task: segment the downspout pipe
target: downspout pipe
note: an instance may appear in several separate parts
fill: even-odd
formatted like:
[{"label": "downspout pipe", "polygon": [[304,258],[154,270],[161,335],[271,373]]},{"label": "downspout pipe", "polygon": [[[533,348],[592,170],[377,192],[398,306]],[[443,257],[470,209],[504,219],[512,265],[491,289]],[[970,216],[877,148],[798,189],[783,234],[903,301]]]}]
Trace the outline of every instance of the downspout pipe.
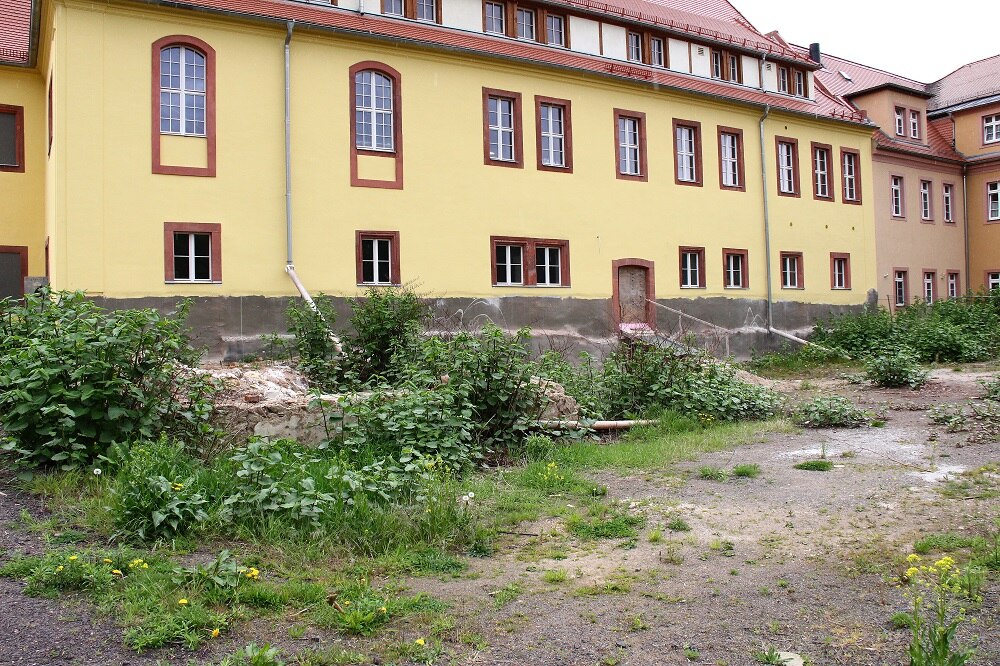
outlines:
[{"label": "downspout pipe", "polygon": [[763,210],[763,219],[765,250],[766,300],[766,323],[769,331],[773,331],[773,308],[772,304],[773,296],[770,228],[769,219],[769,207],[765,144],[765,124],[770,112],[770,105],[765,105],[764,113],[759,120],[759,134],[761,169]]},{"label": "downspout pipe", "polygon": [[[291,158],[291,97],[290,74],[290,45],[294,29],[294,21],[288,21],[286,25],[286,36],[284,42],[284,116],[285,138],[285,206],[286,238],[286,260],[285,271],[289,276],[300,295],[312,310],[322,318],[320,311],[296,273],[293,257],[293,218],[292,195]],[[342,346],[337,336],[330,329],[329,334],[337,354],[342,354]]]}]

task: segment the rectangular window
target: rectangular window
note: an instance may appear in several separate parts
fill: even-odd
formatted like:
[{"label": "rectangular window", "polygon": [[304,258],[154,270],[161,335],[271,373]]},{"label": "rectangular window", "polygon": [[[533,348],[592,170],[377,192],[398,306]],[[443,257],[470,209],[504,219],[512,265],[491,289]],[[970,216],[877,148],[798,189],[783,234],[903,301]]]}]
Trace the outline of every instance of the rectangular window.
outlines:
[{"label": "rectangular window", "polygon": [[521,93],[484,88],[484,164],[519,168],[523,167],[522,156]]},{"label": "rectangular window", "polygon": [[618,178],[647,180],[645,147],[645,115],[637,113],[615,109],[616,145],[617,170]]},{"label": "rectangular window", "polygon": [[923,277],[923,293],[925,302],[929,304],[934,303],[936,291],[935,285],[936,273],[932,272],[924,272]]},{"label": "rectangular window", "polygon": [[742,74],[741,61],[739,56],[730,54],[728,57],[728,64],[729,68],[728,77],[731,82],[740,83],[742,82]]},{"label": "rectangular window", "polygon": [[778,92],[785,93],[789,93],[789,70],[785,67],[778,67],[777,74],[777,78]]},{"label": "rectangular window", "polygon": [[910,123],[910,137],[914,139],[920,139],[920,112],[913,110],[909,111]]},{"label": "rectangular window", "polygon": [[664,40],[660,38],[654,37],[650,39],[650,64],[659,67],[664,67],[666,63]]},{"label": "rectangular window", "polygon": [[1000,271],[991,271],[987,273],[986,285],[987,289],[991,292],[995,290],[1000,289]]},{"label": "rectangular window", "polygon": [[723,252],[724,256],[724,283],[726,289],[747,289],[749,285],[748,262],[748,252],[744,250],[725,249]]},{"label": "rectangular window", "polygon": [[903,270],[896,270],[894,273],[894,304],[899,307],[907,305],[908,295],[907,271]]},{"label": "rectangular window", "polygon": [[818,199],[824,199],[832,201],[834,197],[831,185],[830,172],[830,158],[832,151],[832,146],[812,143],[813,165],[814,197]]},{"label": "rectangular window", "polygon": [[950,183],[943,185],[943,215],[945,223],[954,223],[953,210],[953,187]]},{"label": "rectangular window", "polygon": [[524,285],[523,256],[523,245],[496,244],[494,252],[496,277],[494,284],[499,285]]},{"label": "rectangular window", "polygon": [[165,223],[164,228],[164,236],[166,247],[165,282],[199,282],[214,283],[221,282],[222,277],[221,266],[221,225],[200,223]]},{"label": "rectangular window", "polygon": [[692,121],[673,119],[675,143],[675,176],[677,184],[701,185],[702,179],[700,123]]},{"label": "rectangular window", "polygon": [[783,252],[780,255],[781,269],[781,278],[782,288],[787,289],[800,289],[804,288],[802,257],[802,253],[791,253]]},{"label": "rectangular window", "polygon": [[777,145],[779,194],[785,196],[799,196],[799,186],[797,148],[797,140],[780,137],[776,137]]},{"label": "rectangular window", "polygon": [[734,189],[745,191],[742,134],[742,130],[719,127],[720,186],[724,189]]},{"label": "rectangular window", "polygon": [[904,119],[904,109],[900,107],[895,107],[895,132],[897,136],[905,136]]},{"label": "rectangular window", "polygon": [[518,8],[516,13],[517,23],[517,38],[535,41],[535,11],[528,9],[524,9]]},{"label": "rectangular window", "polygon": [[[498,2],[485,2],[484,31],[490,33],[504,35],[506,34],[505,14],[505,4]],[[403,0],[396,0],[400,2]]]},{"label": "rectangular window", "polygon": [[831,253],[831,288],[845,290],[851,288],[850,262],[850,255],[845,253]]},{"label": "rectangular window", "polygon": [[563,47],[566,47],[565,24],[565,19],[563,16],[546,13],[546,44]]},{"label": "rectangular window", "polygon": [[0,105],[0,172],[24,172],[24,140],[23,107],[18,106]]},{"label": "rectangular window", "polygon": [[994,182],[992,183],[988,183],[987,188],[988,218],[991,221],[1000,220],[1000,182]]},{"label": "rectangular window", "polygon": [[956,272],[948,272],[947,277],[948,298],[957,298],[959,294],[959,274]]},{"label": "rectangular window", "polygon": [[712,69],[712,78],[718,79],[722,79],[724,75],[723,54],[721,51],[712,49],[711,53]]},{"label": "rectangular window", "polygon": [[805,76],[804,72],[796,70],[795,73],[795,95],[801,97],[806,97],[806,93]]},{"label": "rectangular window", "polygon": [[639,33],[631,32],[627,32],[628,48],[628,60],[635,62],[643,62],[642,51],[642,37]]},{"label": "rectangular window", "polygon": [[927,221],[931,220],[932,211],[931,206],[931,183],[928,181],[921,181],[920,186],[921,219]]},{"label": "rectangular window", "polygon": [[991,143],[1000,142],[1000,114],[984,116],[983,120],[984,130],[984,143]]},{"label": "rectangular window", "polygon": [[395,231],[357,231],[356,236],[356,256],[357,260],[356,273],[358,285],[400,285],[399,248],[399,233]]},{"label": "rectangular window", "polygon": [[680,288],[705,288],[704,273],[704,248],[698,247],[681,247],[679,252],[680,256]]},{"label": "rectangular window", "polygon": [[536,126],[538,162],[538,168],[544,170],[572,171],[571,101],[552,98],[535,96],[537,126]]},{"label": "rectangular window", "polygon": [[904,213],[903,199],[904,185],[902,176],[891,176],[891,213],[893,217],[903,217]]},{"label": "rectangular window", "polygon": [[436,7],[436,0],[416,0],[416,19],[421,21],[436,22],[437,20]]},{"label": "rectangular window", "polygon": [[403,0],[383,0],[382,10],[383,14],[399,16],[404,16],[404,4]]},{"label": "rectangular window", "polygon": [[563,240],[492,236],[491,241],[493,266],[492,267],[492,285],[497,286],[557,287],[570,285],[568,241]]},{"label": "rectangular window", "polygon": [[857,152],[841,149],[842,164],[843,194],[843,201],[849,203],[861,203],[861,198],[860,182],[858,173],[859,155]]}]

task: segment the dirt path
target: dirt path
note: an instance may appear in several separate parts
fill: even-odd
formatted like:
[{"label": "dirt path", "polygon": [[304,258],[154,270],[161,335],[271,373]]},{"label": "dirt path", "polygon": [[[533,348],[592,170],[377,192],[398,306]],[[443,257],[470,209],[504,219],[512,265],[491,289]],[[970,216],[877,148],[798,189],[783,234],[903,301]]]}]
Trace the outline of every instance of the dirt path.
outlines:
[{"label": "dirt path", "polygon": [[[436,663],[537,666],[615,664],[634,666],[693,663],[738,666],[754,664],[752,653],[766,646],[807,655],[816,666],[878,666],[903,663],[909,632],[890,629],[888,617],[905,607],[901,592],[888,581],[919,536],[933,532],[982,533],[999,514],[997,500],[949,498],[939,492],[948,475],[1000,461],[999,444],[968,444],[968,433],[949,433],[929,422],[923,410],[932,403],[965,401],[977,394],[976,374],[938,371],[930,385],[919,392],[876,390],[833,379],[779,383],[794,399],[834,390],[886,415],[886,427],[767,435],[755,444],[709,455],[664,472],[596,475],[611,496],[648,518],[639,540],[583,542],[567,536],[561,520],[548,520],[521,528],[540,537],[509,536],[492,558],[470,560],[470,570],[456,577],[410,579],[407,586],[449,601],[455,626],[440,633],[445,650]],[[186,664],[191,653],[135,655],[122,648],[120,629],[75,602],[25,598],[20,584],[0,579],[0,664],[152,664],[161,659]],[[45,514],[35,499],[16,493],[0,478],[0,551],[41,552],[46,546],[18,519],[22,508],[37,517]],[[277,642],[286,652],[342,644],[337,635],[310,628],[302,641],[288,639],[287,623],[277,618],[240,629],[238,641]],[[973,630],[980,639],[976,666],[1000,664],[999,584],[988,584]],[[703,464],[729,469],[739,463],[756,463],[762,470],[758,479],[702,480],[696,472]],[[793,463],[816,457],[823,445],[836,466],[828,473],[795,470]],[[498,609],[495,591],[515,582],[522,592]],[[665,527],[672,518],[683,518],[690,531],[671,531]],[[565,571],[565,581],[545,581],[546,571]],[[649,533],[660,529],[664,539],[651,543]],[[393,639],[413,641],[405,627]]]}]

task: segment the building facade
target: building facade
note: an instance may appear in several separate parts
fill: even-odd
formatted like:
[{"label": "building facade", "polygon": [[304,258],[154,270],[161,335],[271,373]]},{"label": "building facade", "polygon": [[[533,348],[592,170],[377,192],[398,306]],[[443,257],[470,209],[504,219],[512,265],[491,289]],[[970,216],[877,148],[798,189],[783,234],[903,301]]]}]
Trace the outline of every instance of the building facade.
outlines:
[{"label": "building facade", "polygon": [[622,327],[669,327],[657,302],[735,329],[749,323],[793,331],[834,310],[861,306],[881,287],[877,273],[871,122],[815,80],[818,64],[753,29],[727,2],[644,4],[641,13],[616,5],[559,1],[528,3],[458,0],[349,4],[263,0],[189,0],[182,9],[169,2],[21,0],[27,35],[21,54],[0,65],[0,132],[12,117],[15,149],[0,172],[0,196],[17,203],[0,211],[0,245],[21,277],[45,277],[58,289],[81,289],[111,305],[170,307],[180,296],[196,297],[192,322],[215,355],[238,355],[259,333],[283,329],[284,303],[302,288],[346,299],[373,285],[412,284],[450,314],[468,319],[482,314],[509,326],[527,325],[569,338],[606,338]]}]

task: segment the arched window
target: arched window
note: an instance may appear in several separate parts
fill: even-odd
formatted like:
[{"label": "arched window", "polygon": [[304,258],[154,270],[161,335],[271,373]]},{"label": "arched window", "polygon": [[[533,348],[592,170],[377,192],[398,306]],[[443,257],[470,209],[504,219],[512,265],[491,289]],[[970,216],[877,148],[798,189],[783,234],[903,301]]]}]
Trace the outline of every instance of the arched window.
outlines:
[{"label": "arched window", "polygon": [[160,132],[164,134],[176,134],[188,136],[206,136],[206,55],[190,46],[172,45],[161,49],[160,54]]},{"label": "arched window", "polygon": [[361,149],[384,151],[391,151],[395,150],[394,139],[394,125],[393,82],[391,78],[382,72],[371,70],[363,70],[355,73],[355,122],[356,148]]}]

